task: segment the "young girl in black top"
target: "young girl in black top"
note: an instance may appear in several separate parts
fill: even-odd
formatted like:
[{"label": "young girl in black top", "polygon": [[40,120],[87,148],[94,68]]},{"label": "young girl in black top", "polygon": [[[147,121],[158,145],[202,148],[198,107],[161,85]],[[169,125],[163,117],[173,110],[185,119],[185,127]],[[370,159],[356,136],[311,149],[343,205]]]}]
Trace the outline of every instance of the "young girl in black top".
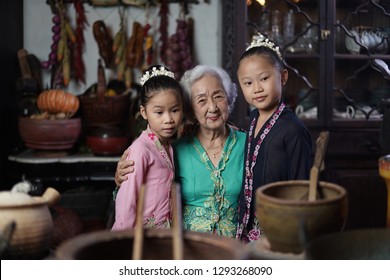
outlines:
[{"label": "young girl in black top", "polygon": [[254,109],[250,115],[250,120],[246,143],[243,187],[241,191],[239,209],[239,224],[236,237],[246,241],[253,241],[258,239],[261,234],[261,223],[255,215],[255,193],[258,188],[266,184],[279,181],[308,179],[310,174],[312,145],[311,138],[307,129],[294,113],[284,103],[282,97],[282,90],[288,79],[288,72],[285,68],[279,47],[260,34],[252,43],[243,54],[240,59],[237,73],[240,86],[246,100]]}]

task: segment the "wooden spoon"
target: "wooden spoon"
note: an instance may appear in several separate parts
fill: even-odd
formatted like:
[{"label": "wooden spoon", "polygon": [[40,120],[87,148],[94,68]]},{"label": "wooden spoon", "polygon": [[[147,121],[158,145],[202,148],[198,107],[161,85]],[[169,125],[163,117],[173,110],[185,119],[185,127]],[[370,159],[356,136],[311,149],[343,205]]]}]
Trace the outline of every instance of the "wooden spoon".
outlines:
[{"label": "wooden spoon", "polygon": [[134,235],[133,246],[132,259],[135,260],[141,260],[142,258],[143,245],[144,237],[143,230],[144,232],[143,217],[144,202],[145,196],[145,188],[146,190],[145,184],[142,184],[141,187],[139,196],[138,201],[136,217],[136,222]]},{"label": "wooden spoon", "polygon": [[329,135],[329,131],[322,131],[316,141],[316,151],[313,165],[311,169],[310,174],[309,192],[308,201],[315,201],[316,199],[318,183],[318,178],[321,167],[322,166],[327,147]]},{"label": "wooden spoon", "polygon": [[172,230],[173,240],[173,259],[176,260],[182,260],[183,258],[183,241],[182,218],[182,210],[181,191],[180,184],[174,183],[172,185],[172,191],[173,213],[173,226]]},{"label": "wooden spoon", "polygon": [[3,255],[6,255],[8,247],[9,247],[12,237],[13,234],[16,228],[16,222],[14,221],[12,221],[8,223],[4,229],[3,232],[0,232],[0,258],[3,259]]}]

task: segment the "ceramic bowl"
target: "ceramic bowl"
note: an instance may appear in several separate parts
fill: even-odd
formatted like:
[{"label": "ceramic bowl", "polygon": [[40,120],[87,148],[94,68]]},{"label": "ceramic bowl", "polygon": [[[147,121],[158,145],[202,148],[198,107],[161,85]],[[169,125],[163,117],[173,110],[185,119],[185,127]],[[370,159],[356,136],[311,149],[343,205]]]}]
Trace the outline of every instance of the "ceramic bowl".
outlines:
[{"label": "ceramic bowl", "polygon": [[89,148],[93,154],[98,155],[121,155],[128,146],[130,142],[130,137],[127,136],[123,128],[119,126],[105,125],[100,125],[96,126],[92,126],[88,127],[87,132],[86,143]]},{"label": "ceramic bowl", "polygon": [[359,33],[355,30],[351,30],[350,32],[351,36],[347,35],[345,38],[345,45],[348,51],[353,54],[359,54],[361,46],[360,47],[359,43],[361,44]]},{"label": "ceramic bowl", "polygon": [[89,147],[93,154],[98,155],[121,155],[129,145],[129,138],[124,136],[112,137],[89,136],[87,136],[86,139],[87,146]]},{"label": "ceramic bowl", "polygon": [[77,118],[56,120],[44,119],[33,119],[25,117],[20,117],[18,126],[20,135],[25,144],[28,148],[42,150],[66,150],[72,148],[80,136],[81,130],[81,119]]}]

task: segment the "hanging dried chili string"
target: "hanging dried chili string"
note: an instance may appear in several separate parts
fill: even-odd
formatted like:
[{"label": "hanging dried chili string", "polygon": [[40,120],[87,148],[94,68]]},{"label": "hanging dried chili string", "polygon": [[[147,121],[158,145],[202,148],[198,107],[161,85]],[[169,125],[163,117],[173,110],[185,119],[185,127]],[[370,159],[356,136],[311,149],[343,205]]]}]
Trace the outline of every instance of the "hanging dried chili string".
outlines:
[{"label": "hanging dried chili string", "polygon": [[75,35],[76,39],[75,48],[73,52],[73,56],[74,76],[76,82],[85,84],[85,64],[83,60],[82,54],[84,49],[85,42],[84,35],[84,31],[88,24],[85,14],[85,12],[83,4],[83,0],[74,0],[74,6],[76,14],[76,24]]},{"label": "hanging dried chili string", "polygon": [[144,52],[145,52],[144,56],[145,60],[144,61],[143,70],[145,70],[150,67],[153,62],[153,36],[149,34],[148,33],[151,28],[151,26],[150,24],[146,24],[144,28],[144,35],[145,39],[144,46]]},{"label": "hanging dried chili string", "polygon": [[69,54],[70,50],[68,44],[68,33],[65,26],[67,20],[66,15],[66,11],[61,0],[57,5],[57,9],[61,24],[60,31],[60,38],[58,42],[58,45],[56,53],[56,58],[59,64],[57,69],[55,69],[55,74],[53,82],[53,86],[54,88],[58,87],[67,86],[70,78],[70,67]]},{"label": "hanging dried chili string", "polygon": [[154,59],[153,54],[154,53],[153,46],[153,36],[151,32],[152,25],[149,23],[150,19],[149,9],[149,5],[147,5],[145,13],[146,23],[144,27],[144,40],[143,44],[144,56],[144,61],[141,69],[144,71],[149,68],[152,64]]}]

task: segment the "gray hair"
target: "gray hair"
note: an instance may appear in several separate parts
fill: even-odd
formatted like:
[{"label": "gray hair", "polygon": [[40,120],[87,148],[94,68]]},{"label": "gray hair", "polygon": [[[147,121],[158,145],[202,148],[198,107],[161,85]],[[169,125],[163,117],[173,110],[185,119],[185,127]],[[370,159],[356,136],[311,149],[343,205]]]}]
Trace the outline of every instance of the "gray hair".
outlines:
[{"label": "gray hair", "polygon": [[206,75],[211,75],[219,79],[225,92],[227,98],[228,104],[228,109],[230,114],[234,108],[234,104],[237,96],[237,87],[235,83],[233,83],[230,77],[226,71],[219,67],[215,66],[202,65],[198,65],[192,69],[185,72],[180,81],[180,83],[183,89],[183,93],[186,100],[190,104],[191,97],[191,93],[190,89],[193,84],[200,79]]}]

